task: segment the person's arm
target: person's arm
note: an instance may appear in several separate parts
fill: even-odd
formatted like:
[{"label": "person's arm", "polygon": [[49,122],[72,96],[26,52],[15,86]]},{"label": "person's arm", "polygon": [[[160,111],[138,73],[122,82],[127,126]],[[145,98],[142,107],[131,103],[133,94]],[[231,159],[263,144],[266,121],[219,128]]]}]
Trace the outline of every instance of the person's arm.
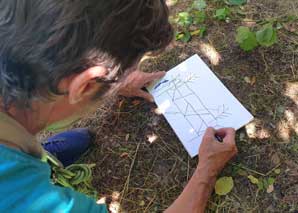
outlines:
[{"label": "person's arm", "polygon": [[[192,213],[199,213],[204,212],[210,196],[213,190],[216,180],[216,178],[219,173],[224,167],[227,162],[237,153],[237,149],[235,143],[235,130],[230,128],[221,129],[217,131],[211,128],[208,128],[203,139],[199,152],[199,156],[200,160],[197,168],[191,179],[181,194],[177,199],[165,212],[168,213],[179,213],[183,212]],[[222,143],[218,142],[215,137],[217,135],[223,139]]]}]

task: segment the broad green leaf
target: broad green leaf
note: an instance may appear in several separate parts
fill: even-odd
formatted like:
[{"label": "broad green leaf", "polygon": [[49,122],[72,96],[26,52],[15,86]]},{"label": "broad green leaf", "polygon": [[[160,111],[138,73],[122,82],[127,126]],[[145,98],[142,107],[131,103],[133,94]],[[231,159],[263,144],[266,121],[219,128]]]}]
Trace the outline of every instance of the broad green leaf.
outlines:
[{"label": "broad green leaf", "polygon": [[255,184],[259,184],[259,180],[253,176],[251,175],[249,175],[248,178],[251,182],[251,183]]},{"label": "broad green leaf", "polygon": [[214,17],[218,19],[219,20],[227,20],[225,19],[229,16],[230,12],[229,8],[225,8],[227,7],[216,10]]},{"label": "broad green leaf", "polygon": [[269,47],[276,43],[278,39],[277,36],[277,30],[273,28],[272,24],[265,24],[258,32],[257,30],[256,36],[258,43],[262,46]]},{"label": "broad green leaf", "polygon": [[186,42],[190,41],[191,37],[191,33],[187,31],[185,32],[176,33],[176,37],[175,35],[177,41],[179,40],[185,42]]},{"label": "broad green leaf", "polygon": [[204,0],[195,0],[192,5],[193,8],[198,10],[202,10],[206,8],[207,6],[206,1]]},{"label": "broad green leaf", "polygon": [[191,36],[198,36],[203,37],[205,32],[206,32],[206,28],[207,27],[203,26],[198,29],[194,31],[190,32]]},{"label": "broad green leaf", "polygon": [[221,177],[221,178],[217,180],[215,187],[215,191],[217,195],[225,195],[229,193],[230,193],[234,186],[234,182],[232,177]]},{"label": "broad green leaf", "polygon": [[193,14],[193,20],[195,24],[199,24],[203,23],[206,19],[206,13],[203,11],[195,11]]},{"label": "broad green leaf", "polygon": [[193,21],[193,19],[191,15],[187,12],[180,12],[179,14],[178,12],[178,17],[176,21],[178,25],[185,27],[191,25]]},{"label": "broad green leaf", "polygon": [[247,3],[247,0],[228,0],[228,3],[231,5],[238,5],[236,6],[242,5]]},{"label": "broad green leaf", "polygon": [[250,51],[254,49],[258,46],[255,33],[251,32],[249,28],[241,26],[237,30],[236,41],[240,46],[243,50],[248,51]]}]

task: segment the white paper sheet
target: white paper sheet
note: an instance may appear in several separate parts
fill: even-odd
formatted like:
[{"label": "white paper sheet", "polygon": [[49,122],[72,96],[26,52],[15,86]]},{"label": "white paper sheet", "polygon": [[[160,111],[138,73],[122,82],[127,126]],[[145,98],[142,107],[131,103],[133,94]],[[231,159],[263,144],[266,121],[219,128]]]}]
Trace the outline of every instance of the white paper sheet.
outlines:
[{"label": "white paper sheet", "polygon": [[204,134],[207,127],[221,128],[226,127],[231,127],[237,130],[251,121],[253,117],[230,92],[208,67],[198,55],[194,55],[179,65],[168,72],[164,78],[150,86],[148,90],[154,97],[160,112],[162,112],[191,157],[196,156]]}]

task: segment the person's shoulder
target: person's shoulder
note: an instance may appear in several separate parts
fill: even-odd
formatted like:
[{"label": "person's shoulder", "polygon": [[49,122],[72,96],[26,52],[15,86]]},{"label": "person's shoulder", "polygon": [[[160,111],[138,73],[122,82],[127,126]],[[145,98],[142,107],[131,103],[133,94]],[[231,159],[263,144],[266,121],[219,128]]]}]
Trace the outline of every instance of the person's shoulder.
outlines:
[{"label": "person's shoulder", "polygon": [[0,145],[0,212],[61,212],[89,212],[106,213],[108,209],[103,205],[97,205],[95,201],[85,195],[68,188],[60,187],[53,184],[51,180],[51,171],[49,165],[40,160],[21,152]]}]

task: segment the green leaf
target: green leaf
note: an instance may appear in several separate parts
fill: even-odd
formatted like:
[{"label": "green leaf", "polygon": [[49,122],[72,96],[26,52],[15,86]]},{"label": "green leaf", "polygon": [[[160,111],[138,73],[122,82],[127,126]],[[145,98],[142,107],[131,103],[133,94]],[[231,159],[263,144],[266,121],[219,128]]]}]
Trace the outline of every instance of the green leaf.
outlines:
[{"label": "green leaf", "polygon": [[206,8],[207,6],[206,1],[204,0],[195,0],[192,5],[192,7],[193,9],[202,10]]},{"label": "green leaf", "polygon": [[199,35],[201,30],[200,29],[190,32],[191,36],[195,36]]},{"label": "green leaf", "polygon": [[251,175],[249,175],[248,178],[251,182],[251,183],[255,184],[259,184],[259,180],[253,176]]},{"label": "green leaf", "polygon": [[203,11],[195,11],[193,14],[193,21],[195,24],[199,24],[203,23],[206,19],[206,13]]},{"label": "green leaf", "polygon": [[198,36],[203,37],[205,32],[206,32],[206,28],[207,27],[203,26],[198,29],[194,31],[190,32],[191,36]]},{"label": "green leaf", "polygon": [[175,35],[177,41],[179,40],[185,42],[186,42],[190,41],[191,37],[191,33],[187,31],[185,32],[180,32],[176,33],[176,37]]},{"label": "green leaf", "polygon": [[217,180],[215,187],[215,191],[217,195],[225,195],[229,193],[230,193],[234,186],[234,182],[232,177],[221,177],[221,178]]},{"label": "green leaf", "polygon": [[258,188],[260,191],[264,190],[265,186],[264,188],[264,182],[263,181],[259,181],[257,184]]},{"label": "green leaf", "polygon": [[258,32],[257,30],[256,36],[258,43],[262,46],[269,47],[276,43],[278,41],[277,34],[277,30],[273,28],[272,24],[265,24]]},{"label": "green leaf", "polygon": [[187,12],[180,12],[179,14],[178,12],[178,17],[176,21],[178,25],[185,27],[191,25],[193,21],[193,19],[191,15]]},{"label": "green leaf", "polygon": [[228,0],[228,2],[230,5],[234,5],[239,6],[247,3],[247,0]]},{"label": "green leaf", "polygon": [[243,50],[248,51],[250,51],[254,49],[258,46],[255,33],[251,32],[249,28],[241,26],[237,30],[236,41],[240,46]]},{"label": "green leaf", "polygon": [[200,37],[203,37],[205,34],[207,30],[206,26],[201,26],[200,29],[201,30],[200,33]]},{"label": "green leaf", "polygon": [[274,172],[276,174],[280,174],[281,173],[281,169],[275,169]]},{"label": "green leaf", "polygon": [[214,17],[218,19],[219,20],[227,20],[225,19],[229,16],[230,12],[230,9],[225,7],[226,8],[223,8],[216,10]]},{"label": "green leaf", "polygon": [[269,177],[268,180],[268,185],[273,185],[275,181],[275,178]]}]

